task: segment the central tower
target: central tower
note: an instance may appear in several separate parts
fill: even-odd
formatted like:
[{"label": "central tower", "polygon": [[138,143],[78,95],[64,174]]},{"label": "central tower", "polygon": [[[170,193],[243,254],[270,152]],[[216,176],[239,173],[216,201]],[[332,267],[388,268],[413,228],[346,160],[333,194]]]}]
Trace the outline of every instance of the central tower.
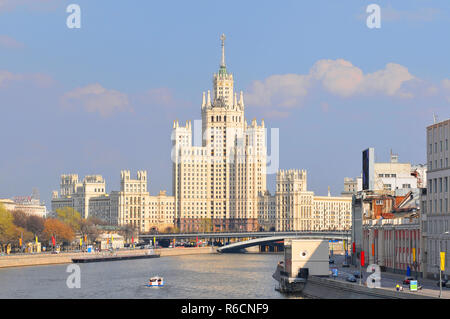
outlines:
[{"label": "central tower", "polygon": [[258,193],[266,190],[266,150],[264,121],[259,127],[254,119],[249,127],[244,117],[244,108],[243,91],[238,96],[234,91],[234,81],[233,76],[227,69],[225,61],[225,34],[220,37],[221,43],[221,59],[218,72],[213,74],[212,85],[212,91],[203,92],[201,108],[202,120],[202,147],[192,146],[192,129],[189,121],[185,127],[180,127],[178,122],[174,122],[174,132],[172,138],[174,142],[174,191],[176,206],[176,217],[180,229],[187,231],[201,230],[202,225],[210,225],[212,230],[254,230],[258,229],[257,220],[257,205]]}]

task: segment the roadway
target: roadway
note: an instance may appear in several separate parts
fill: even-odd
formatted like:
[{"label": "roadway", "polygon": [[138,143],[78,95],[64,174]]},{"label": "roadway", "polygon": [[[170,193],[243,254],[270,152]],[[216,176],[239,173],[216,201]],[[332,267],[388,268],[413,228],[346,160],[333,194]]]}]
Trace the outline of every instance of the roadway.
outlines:
[{"label": "roadway", "polygon": [[[418,286],[422,286],[422,289],[415,292],[409,292],[409,285],[403,285],[402,281],[406,275],[406,270],[405,274],[401,274],[385,272],[381,272],[381,288],[395,291],[397,283],[398,284],[403,287],[403,291],[428,296],[438,297],[439,295],[438,279],[435,280],[419,278],[418,281]],[[348,267],[341,267],[344,260],[344,255],[334,255],[335,264],[330,264],[330,269],[334,267],[338,269],[338,276],[336,280],[346,281],[347,277],[357,271],[359,272],[359,267],[355,267],[351,265]],[[450,288],[442,287],[442,298],[450,299]],[[363,285],[370,274],[363,269],[363,275],[361,282]],[[357,282],[353,284],[359,285],[360,278],[356,278]]]}]

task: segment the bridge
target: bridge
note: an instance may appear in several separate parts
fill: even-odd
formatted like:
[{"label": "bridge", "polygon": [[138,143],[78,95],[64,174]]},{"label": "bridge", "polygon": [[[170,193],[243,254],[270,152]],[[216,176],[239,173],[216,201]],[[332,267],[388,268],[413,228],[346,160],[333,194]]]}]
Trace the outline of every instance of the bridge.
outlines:
[{"label": "bridge", "polygon": [[349,232],[304,232],[295,234],[290,233],[289,235],[279,235],[267,237],[258,238],[234,243],[226,245],[217,249],[217,251],[221,253],[232,252],[237,252],[241,251],[246,248],[254,246],[263,245],[276,242],[283,241],[286,239],[313,239],[336,240],[345,240],[349,238]]},{"label": "bridge", "polygon": [[212,232],[190,233],[181,233],[159,234],[144,234],[139,236],[140,238],[145,240],[162,239],[194,239],[198,238],[207,239],[244,238],[254,238],[277,237],[285,238],[288,236],[298,236],[296,238],[313,238],[322,238],[339,239],[341,238],[346,239],[351,235],[350,231],[285,231],[283,232]]}]

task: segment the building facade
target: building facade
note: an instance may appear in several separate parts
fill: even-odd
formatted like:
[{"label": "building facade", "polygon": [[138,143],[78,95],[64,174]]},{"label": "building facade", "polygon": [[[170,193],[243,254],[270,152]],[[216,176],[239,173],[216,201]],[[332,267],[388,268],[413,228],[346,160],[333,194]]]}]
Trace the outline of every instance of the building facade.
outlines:
[{"label": "building facade", "polygon": [[[372,179],[374,181],[373,186],[370,190],[375,191],[385,190],[388,191],[393,191],[401,189],[410,189],[425,188],[427,181],[427,169],[426,165],[419,164],[417,165],[412,165],[409,163],[400,163],[398,155],[391,152],[390,157],[390,162],[385,163],[383,162],[374,163],[374,167]],[[344,180],[344,191],[340,194],[343,196],[351,196],[363,190],[363,186],[362,177],[352,178],[345,177]]]},{"label": "building facade", "polygon": [[249,126],[245,118],[243,92],[238,95],[234,90],[234,78],[227,68],[225,62],[224,34],[222,36],[222,57],[218,73],[213,75],[212,91],[203,92],[203,98],[201,108],[202,121],[201,128],[201,146],[193,146],[192,136],[193,128],[189,120],[185,126],[180,126],[178,121],[174,121],[172,134],[173,148],[172,154],[173,168],[173,192],[175,199],[175,215],[177,227],[184,231],[195,230],[207,223],[211,223],[212,231],[237,230],[253,231],[258,229],[258,194],[266,190],[266,138],[264,120],[259,126],[254,119]]},{"label": "building facade", "polygon": [[45,218],[47,214],[47,209],[45,205],[41,203],[39,199],[34,199],[28,195],[24,197],[15,197],[12,199],[0,199],[0,204],[2,204],[7,210],[12,211],[21,211],[29,215],[32,215]]},{"label": "building facade", "polygon": [[130,171],[122,170],[120,178],[120,191],[112,191],[109,195],[105,191],[105,183],[102,177],[98,175],[90,176],[85,177],[83,183],[78,183],[78,176],[75,174],[61,176],[61,196],[58,196],[58,191],[53,191],[52,208],[53,213],[58,208],[70,207],[81,213],[82,218],[95,217],[107,222],[110,225],[116,225],[120,226],[129,225],[143,233],[151,231],[165,231],[174,228],[174,197],[167,195],[165,191],[161,191],[157,196],[151,196],[148,191],[147,171],[138,171],[135,179],[131,178]]},{"label": "building facade", "polygon": [[90,199],[100,197],[106,195],[106,184],[102,176],[98,175],[89,175],[84,178],[82,182],[79,182],[77,174],[61,175],[60,194],[56,191],[53,191],[51,205],[52,212],[55,212],[58,208],[71,207],[80,213],[82,218],[88,218],[90,213],[89,208]]},{"label": "building facade", "polygon": [[276,183],[276,191],[274,196],[267,192],[259,196],[259,210],[260,225],[263,225],[265,230],[286,231],[310,231],[333,230],[348,230],[351,226],[351,217],[352,199],[348,197],[333,197],[329,194],[328,196],[315,196],[313,191],[307,191],[307,174],[306,170],[281,170],[277,172]]},{"label": "building facade", "polygon": [[[450,205],[449,201],[450,195],[449,191],[450,175],[449,157],[450,157],[449,145],[450,133],[450,120],[446,120],[426,127],[427,143],[427,161],[428,165],[427,176],[427,188],[422,197],[422,210],[423,214],[421,223],[423,240],[422,245],[423,256],[422,256],[424,276],[437,276],[439,272],[440,258],[439,251],[446,252],[446,257],[445,264],[448,265],[450,261],[449,255],[450,245],[449,225],[450,219]],[[450,275],[447,265],[444,274]]]}]

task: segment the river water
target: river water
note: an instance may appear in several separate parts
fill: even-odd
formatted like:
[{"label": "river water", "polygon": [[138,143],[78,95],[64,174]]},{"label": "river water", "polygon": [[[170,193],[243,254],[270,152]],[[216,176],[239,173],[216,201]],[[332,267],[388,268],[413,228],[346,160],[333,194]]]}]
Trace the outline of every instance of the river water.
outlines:
[{"label": "river water", "polygon": [[[165,298],[186,299],[197,298],[202,299],[221,298],[232,299],[240,298],[244,299],[253,298],[288,298],[274,289],[277,283],[271,276],[275,270],[277,262],[284,257],[280,254],[209,254],[201,255],[176,256],[147,259],[78,264],[81,270],[81,288],[68,288],[66,282],[68,277],[71,273],[66,272],[68,265],[56,265],[0,269],[0,298],[80,298],[84,299],[103,298]],[[156,275],[163,276],[165,281],[165,286],[161,288],[149,288],[145,286],[149,278]]]}]

